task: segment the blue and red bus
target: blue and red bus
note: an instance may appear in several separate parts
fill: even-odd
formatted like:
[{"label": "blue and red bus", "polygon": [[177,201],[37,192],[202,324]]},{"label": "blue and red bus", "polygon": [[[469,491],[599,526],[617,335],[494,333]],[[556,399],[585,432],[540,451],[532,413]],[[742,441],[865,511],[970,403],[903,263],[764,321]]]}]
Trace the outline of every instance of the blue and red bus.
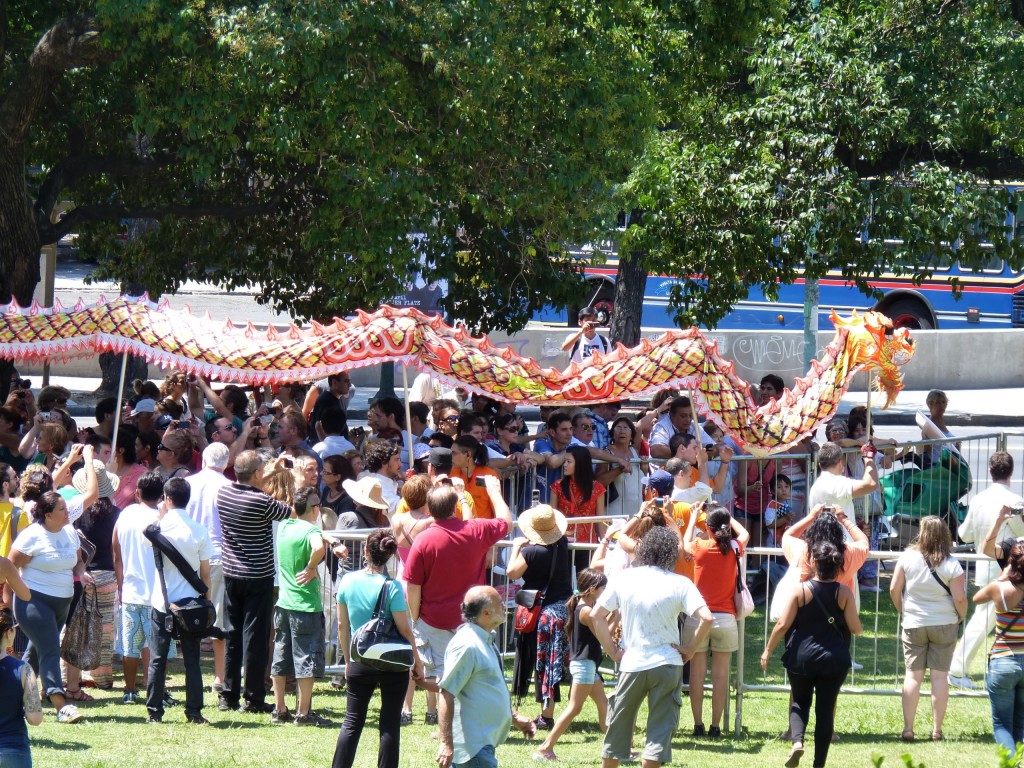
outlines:
[{"label": "blue and red bus", "polygon": [[[879,300],[865,294],[835,270],[819,280],[819,328],[831,329],[830,314],[833,309],[842,316],[854,311],[875,310],[888,315],[896,325],[916,329],[996,328],[1024,328],[1024,269],[1014,269],[1003,259],[994,256],[978,270],[960,266],[954,246],[934,262],[931,275],[916,283],[909,275],[886,274],[867,282],[882,295]],[[761,288],[755,288],[718,323],[718,330],[797,330],[803,328],[805,280],[800,276],[794,283],[780,286],[777,300],[768,299]],[[615,241],[603,241],[580,250],[577,255],[594,262],[584,269],[589,288],[585,305],[597,308],[600,325],[607,325],[614,306],[614,289],[618,263]],[[671,275],[647,275],[641,322],[643,328],[666,329],[677,328],[669,302],[670,289],[678,281]],[[1013,194],[1018,190],[1010,189],[1011,199],[1007,217],[1008,235],[1024,245],[1024,194]],[[549,309],[535,315],[537,321],[575,324],[574,313]],[[886,241],[890,249],[899,250],[899,241]],[[592,258],[597,250],[603,259]],[[955,280],[960,294],[953,290]]]}]

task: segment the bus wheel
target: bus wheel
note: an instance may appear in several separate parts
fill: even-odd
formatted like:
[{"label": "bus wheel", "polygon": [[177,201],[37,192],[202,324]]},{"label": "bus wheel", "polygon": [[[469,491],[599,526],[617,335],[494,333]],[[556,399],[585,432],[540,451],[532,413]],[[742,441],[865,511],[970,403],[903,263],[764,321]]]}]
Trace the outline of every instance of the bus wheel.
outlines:
[{"label": "bus wheel", "polygon": [[929,330],[935,327],[931,314],[921,302],[910,299],[901,299],[894,302],[884,309],[883,313],[890,318],[895,328],[907,328],[913,330]]}]

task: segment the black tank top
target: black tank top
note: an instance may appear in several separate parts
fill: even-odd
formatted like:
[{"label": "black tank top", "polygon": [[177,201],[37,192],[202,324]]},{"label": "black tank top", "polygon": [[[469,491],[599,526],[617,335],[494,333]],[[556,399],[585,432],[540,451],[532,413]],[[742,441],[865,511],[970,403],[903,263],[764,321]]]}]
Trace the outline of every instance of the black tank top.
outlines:
[{"label": "black tank top", "polygon": [[580,616],[582,609],[587,606],[581,602],[577,606],[574,613],[570,654],[570,661],[591,660],[599,664],[602,658],[602,649],[599,641],[588,627],[582,623]]},{"label": "black tank top", "polygon": [[806,583],[811,595],[806,604],[798,607],[794,623],[788,633],[783,661],[787,671],[809,675],[836,676],[847,673],[851,665],[850,644],[850,634],[838,601],[838,593],[841,586],[838,582],[824,583],[812,580]]}]

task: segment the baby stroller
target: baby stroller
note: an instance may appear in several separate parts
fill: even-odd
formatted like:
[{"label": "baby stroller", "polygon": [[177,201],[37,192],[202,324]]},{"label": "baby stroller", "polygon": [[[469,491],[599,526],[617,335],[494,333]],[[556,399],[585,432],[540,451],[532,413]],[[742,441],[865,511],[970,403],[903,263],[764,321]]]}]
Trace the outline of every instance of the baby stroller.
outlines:
[{"label": "baby stroller", "polygon": [[904,549],[917,534],[920,519],[930,515],[935,515],[947,521],[955,540],[957,527],[966,515],[966,505],[960,501],[972,488],[972,479],[970,469],[965,459],[954,450],[943,448],[939,462],[925,469],[910,465],[893,471],[880,479],[889,524],[893,533],[888,542],[892,549]]}]

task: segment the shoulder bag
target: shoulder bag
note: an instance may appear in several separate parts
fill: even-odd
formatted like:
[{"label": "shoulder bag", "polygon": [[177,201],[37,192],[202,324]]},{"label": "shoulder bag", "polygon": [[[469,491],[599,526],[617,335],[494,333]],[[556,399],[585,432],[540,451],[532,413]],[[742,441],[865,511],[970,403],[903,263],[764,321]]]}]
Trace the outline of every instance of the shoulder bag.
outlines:
[{"label": "shoulder bag", "polygon": [[514,600],[516,604],[514,619],[514,630],[524,634],[532,633],[536,630],[543,604],[545,594],[550,586],[557,560],[557,543],[550,548],[551,558],[551,564],[547,581],[543,590],[528,590],[520,589],[516,594]]},{"label": "shoulder bag", "polygon": [[735,592],[734,593],[734,605],[737,619],[744,619],[752,613],[754,609],[754,601],[748,587],[742,577],[742,569],[737,547],[732,549],[736,560],[737,568]]},{"label": "shoulder bag", "polygon": [[350,642],[349,659],[379,671],[390,672],[408,671],[415,664],[412,646],[398,631],[388,606],[388,590],[391,579],[387,577],[380,591],[371,619],[354,631]]},{"label": "shoulder bag", "polygon": [[[207,598],[208,588],[193,568],[174,546],[162,533],[158,523],[153,523],[144,530],[143,535],[152,543],[154,550],[154,559],[167,612],[163,629],[175,639],[180,639],[183,635],[211,636],[221,634],[213,628],[217,618],[215,605]],[[165,555],[200,596],[185,598],[172,603],[168,599],[162,561]]]}]

